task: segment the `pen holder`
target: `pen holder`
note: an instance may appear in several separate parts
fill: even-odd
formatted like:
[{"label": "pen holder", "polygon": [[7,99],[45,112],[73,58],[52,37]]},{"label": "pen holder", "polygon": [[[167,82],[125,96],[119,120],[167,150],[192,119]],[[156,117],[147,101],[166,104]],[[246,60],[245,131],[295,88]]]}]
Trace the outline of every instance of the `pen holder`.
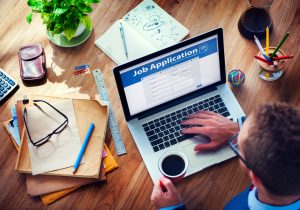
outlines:
[{"label": "pen holder", "polygon": [[[285,63],[285,61],[284,60],[280,60],[276,61],[277,65],[270,65],[262,61],[258,60],[257,61],[258,67],[260,71],[259,74],[260,78],[267,81],[274,81],[280,78],[283,74],[283,70]],[[280,56],[284,56],[286,54],[281,50],[279,49],[274,57]],[[276,47],[269,47],[269,56],[274,52],[275,48]],[[263,57],[260,51],[258,54],[258,56]]]}]

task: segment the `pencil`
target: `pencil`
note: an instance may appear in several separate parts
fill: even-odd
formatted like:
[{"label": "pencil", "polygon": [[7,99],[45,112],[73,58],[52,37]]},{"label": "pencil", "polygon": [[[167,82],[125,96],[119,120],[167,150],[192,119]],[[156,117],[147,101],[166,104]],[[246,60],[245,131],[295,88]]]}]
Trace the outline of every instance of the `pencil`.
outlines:
[{"label": "pencil", "polygon": [[254,56],[255,58],[259,60],[268,64],[268,65],[272,65],[273,63],[268,61],[268,60],[265,59],[259,56]]},{"label": "pencil", "polygon": [[293,55],[291,56],[282,56],[274,57],[273,60],[277,60],[288,59],[295,57]]},{"label": "pencil", "polygon": [[267,25],[266,32],[266,55],[269,56],[269,28]]},{"label": "pencil", "polygon": [[265,53],[257,37],[254,35],[254,39],[256,44],[260,51],[263,56],[264,58],[265,56],[265,60],[266,58],[269,62],[273,62],[272,61]]},{"label": "pencil", "polygon": [[289,35],[289,32],[287,32],[276,48],[273,53],[272,53],[270,57],[271,59],[275,56],[277,51],[279,50],[282,45],[286,40]]}]

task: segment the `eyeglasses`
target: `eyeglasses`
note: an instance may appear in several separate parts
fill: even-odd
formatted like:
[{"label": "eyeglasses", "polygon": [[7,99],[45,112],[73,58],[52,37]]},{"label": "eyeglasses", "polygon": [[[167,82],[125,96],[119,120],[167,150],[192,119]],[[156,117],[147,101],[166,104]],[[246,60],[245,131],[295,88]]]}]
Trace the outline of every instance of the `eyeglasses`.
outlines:
[{"label": "eyeglasses", "polygon": [[[236,133],[232,136],[229,138],[228,143],[230,147],[233,151],[241,160],[250,170],[252,168],[250,167],[248,162],[245,160],[241,154],[240,149],[238,143],[238,138],[239,132]],[[241,129],[244,122],[245,122],[246,118],[244,115],[243,117],[241,117],[237,119],[240,129]]]},{"label": "eyeglasses", "polygon": [[30,141],[34,146],[40,146],[48,142],[52,136],[52,135],[61,133],[67,126],[68,124],[68,119],[66,115],[61,112],[49,103],[43,100],[33,100],[35,106],[39,106],[35,103],[40,102],[42,102],[48,105],[49,106],[61,115],[65,119],[64,122],[49,134],[42,138],[38,140],[32,140],[31,135],[30,135],[28,127],[26,117],[27,119],[27,112],[26,107],[24,108],[23,113],[23,118],[25,127]]},{"label": "eyeglasses", "polygon": [[250,167],[248,162],[245,160],[241,154],[239,146],[237,141],[238,139],[238,134],[240,133],[235,133],[231,138],[230,136],[228,143],[230,147],[233,151],[240,159],[247,167],[247,168],[251,169],[251,167]]}]

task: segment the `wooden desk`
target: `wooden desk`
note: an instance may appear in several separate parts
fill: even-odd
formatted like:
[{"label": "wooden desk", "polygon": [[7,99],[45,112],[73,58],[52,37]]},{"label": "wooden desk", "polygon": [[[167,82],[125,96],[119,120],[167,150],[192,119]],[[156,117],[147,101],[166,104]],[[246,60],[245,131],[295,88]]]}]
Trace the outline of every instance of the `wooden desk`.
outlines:
[{"label": "wooden desk", "polygon": [[[94,11],[91,15],[93,22],[93,32],[87,42],[80,46],[68,49],[58,47],[49,42],[43,25],[40,20],[39,14],[34,15],[33,21],[30,25],[26,23],[25,17],[29,11],[25,1],[12,0],[8,1],[0,0],[1,29],[0,34],[0,67],[6,70],[15,78],[19,80],[20,89],[10,100],[0,107],[0,118],[1,122],[10,118],[10,108],[14,101],[29,93],[53,95],[70,90],[75,90],[82,94],[94,97],[97,91],[92,75],[72,76],[73,67],[80,64],[89,63],[92,69],[100,68],[103,72],[118,122],[126,145],[127,155],[119,157],[115,155],[121,168],[108,175],[107,183],[94,184],[83,187],[46,208],[48,209],[155,209],[150,200],[153,184],[125,122],[112,71],[115,64],[100,50],[94,44],[95,40],[107,30],[116,20],[120,18],[141,1],[135,0],[122,0],[116,1],[104,0],[99,4],[94,6]],[[259,79],[256,63],[253,57],[258,51],[254,42],[241,37],[237,28],[237,22],[242,13],[247,7],[247,2],[243,0],[185,0],[157,0],[156,2],[190,30],[190,37],[217,27],[224,27],[225,51],[227,73],[234,68],[241,68],[246,74],[246,82],[241,88],[231,88],[245,111],[249,114],[253,107],[259,104],[272,101],[285,101],[296,106],[300,106],[300,54],[299,38],[300,24],[299,8],[300,4],[299,0],[274,1],[270,11],[273,19],[274,29],[270,37],[270,45],[276,45],[286,32],[290,30],[290,36],[282,48],[296,57],[287,62],[284,76],[276,82],[266,82]],[[220,209],[235,195],[247,187],[250,181],[240,168],[238,160],[235,158],[188,177],[176,185],[189,209]],[[1,137],[0,144],[0,209],[40,209],[44,208],[39,198],[31,198],[27,195],[24,176],[16,173],[14,167],[17,154],[2,124],[0,130]],[[47,57],[48,79],[47,83],[41,86],[33,87],[25,87],[20,80],[17,54],[19,47],[30,43],[40,43],[44,46]],[[111,139],[108,147],[115,153]]]}]

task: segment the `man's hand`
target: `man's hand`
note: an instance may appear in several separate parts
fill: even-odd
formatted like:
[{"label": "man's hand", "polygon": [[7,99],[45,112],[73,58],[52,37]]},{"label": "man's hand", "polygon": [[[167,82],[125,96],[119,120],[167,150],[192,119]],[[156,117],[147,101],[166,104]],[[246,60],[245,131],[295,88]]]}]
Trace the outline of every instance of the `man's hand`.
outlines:
[{"label": "man's hand", "polygon": [[230,120],[226,118],[219,114],[213,112],[207,111],[200,111],[196,113],[188,116],[187,115],[187,119],[181,122],[182,125],[193,125],[193,127],[182,129],[182,134],[201,134],[209,137],[211,141],[207,144],[199,144],[194,147],[194,151],[207,151],[214,150],[218,149],[226,144],[228,139],[234,134],[240,130],[237,123]]},{"label": "man's hand", "polygon": [[163,177],[155,183],[151,197],[151,200],[154,205],[158,208],[161,208],[171,206],[178,205],[182,203],[182,199],[172,182],[168,179]]}]

